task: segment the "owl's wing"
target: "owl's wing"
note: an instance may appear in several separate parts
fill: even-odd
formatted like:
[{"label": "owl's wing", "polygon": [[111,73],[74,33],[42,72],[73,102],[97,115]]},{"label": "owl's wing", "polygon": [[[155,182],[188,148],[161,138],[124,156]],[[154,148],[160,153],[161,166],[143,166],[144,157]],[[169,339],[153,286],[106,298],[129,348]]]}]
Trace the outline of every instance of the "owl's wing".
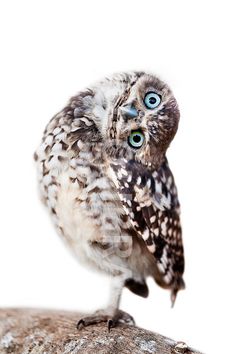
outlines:
[{"label": "owl's wing", "polygon": [[119,196],[126,212],[128,214],[135,229],[145,242],[148,250],[152,253],[156,260],[160,276],[157,281],[161,286],[172,289],[172,302],[174,302],[178,290],[185,287],[182,277],[184,270],[184,254],[182,240],[180,220],[180,209],[175,182],[167,161],[166,159],[157,171],[152,172],[136,161],[121,161],[111,166],[114,173],[118,190]]}]

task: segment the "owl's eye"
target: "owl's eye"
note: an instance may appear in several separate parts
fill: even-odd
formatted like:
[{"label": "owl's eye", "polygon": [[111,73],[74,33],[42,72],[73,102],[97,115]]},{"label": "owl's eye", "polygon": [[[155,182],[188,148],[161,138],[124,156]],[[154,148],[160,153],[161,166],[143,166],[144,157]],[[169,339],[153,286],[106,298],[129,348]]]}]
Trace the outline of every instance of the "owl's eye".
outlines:
[{"label": "owl's eye", "polygon": [[130,146],[137,149],[141,147],[143,145],[144,141],[144,136],[142,132],[140,131],[132,131],[129,137],[128,138],[128,142]]},{"label": "owl's eye", "polygon": [[157,93],[153,92],[149,92],[145,95],[144,100],[144,102],[145,106],[149,109],[155,109],[160,104],[161,100],[161,95],[160,97]]}]

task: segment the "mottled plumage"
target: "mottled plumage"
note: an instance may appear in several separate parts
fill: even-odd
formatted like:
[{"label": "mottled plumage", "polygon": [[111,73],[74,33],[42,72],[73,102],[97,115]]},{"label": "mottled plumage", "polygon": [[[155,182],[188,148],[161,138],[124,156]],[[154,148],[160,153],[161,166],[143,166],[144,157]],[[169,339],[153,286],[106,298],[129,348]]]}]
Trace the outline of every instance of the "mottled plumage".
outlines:
[{"label": "mottled plumage", "polygon": [[126,314],[118,310],[122,286],[126,286],[135,293],[145,297],[149,294],[145,279],[151,275],[158,284],[171,290],[173,303],[178,290],[184,287],[182,276],[184,269],[184,261],[179,214],[179,204],[175,183],[165,155],[167,149],[177,130],[179,118],[179,110],[175,99],[168,86],[154,76],[141,72],[132,72],[114,75],[79,93],[71,99],[64,109],[52,118],[45,130],[42,142],[35,154],[39,175],[39,182],[42,198],[50,210],[58,230],[69,244],[80,261],[111,275],[113,284],[110,303],[107,309],[99,312],[94,316],[80,320],[84,325],[108,319],[109,326],[113,325],[119,320],[129,320]]}]

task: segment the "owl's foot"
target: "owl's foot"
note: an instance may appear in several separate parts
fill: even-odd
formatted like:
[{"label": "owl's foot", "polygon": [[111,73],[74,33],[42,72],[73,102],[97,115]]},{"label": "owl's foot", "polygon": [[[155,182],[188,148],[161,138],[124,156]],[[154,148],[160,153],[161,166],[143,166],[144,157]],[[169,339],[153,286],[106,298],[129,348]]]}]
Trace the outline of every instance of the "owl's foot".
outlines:
[{"label": "owl's foot", "polygon": [[107,324],[108,331],[110,331],[110,329],[115,327],[119,324],[135,325],[135,322],[132,316],[127,313],[123,311],[119,310],[116,311],[115,315],[112,315],[108,314],[106,310],[97,310],[93,315],[82,318],[78,321],[77,325],[77,329],[79,330],[84,327],[86,327],[90,325],[97,324],[102,322],[106,322]]}]

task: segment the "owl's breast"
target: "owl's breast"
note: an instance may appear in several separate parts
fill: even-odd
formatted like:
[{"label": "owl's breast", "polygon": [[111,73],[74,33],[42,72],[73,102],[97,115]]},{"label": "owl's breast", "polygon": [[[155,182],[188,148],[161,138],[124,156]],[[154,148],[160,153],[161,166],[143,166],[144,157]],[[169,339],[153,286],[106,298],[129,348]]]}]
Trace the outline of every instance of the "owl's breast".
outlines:
[{"label": "owl's breast", "polygon": [[[108,162],[100,159],[98,163],[92,154],[90,150],[86,151],[85,146],[83,150],[78,152],[77,156],[70,157],[69,153],[65,151],[63,158],[59,159],[57,155],[52,155],[52,151],[49,151],[47,156],[43,155],[42,159],[38,160],[40,185],[43,198],[50,212],[58,231],[69,245],[79,261],[94,268],[113,274],[124,270],[139,274],[147,274],[150,270],[150,262],[149,255],[146,254],[142,245],[142,241],[133,229],[130,218],[125,211],[120,199],[115,182],[111,175],[111,170]],[[92,247],[97,244],[98,248]]]},{"label": "owl's breast", "polygon": [[[130,275],[127,277],[143,277],[152,272],[153,267],[153,261],[143,245],[143,241],[136,234],[131,225],[129,217],[125,213],[114,186],[108,176],[101,174],[95,178],[87,185],[82,184],[79,177],[72,180],[70,175],[71,171],[67,170],[60,175],[58,179],[60,185],[57,198],[56,213],[59,227],[68,243],[80,262],[110,274],[117,274],[124,272]],[[89,167],[83,168],[79,168],[80,176],[83,172],[83,179],[89,171]],[[93,246],[98,244],[98,248]]]},{"label": "owl's breast", "polygon": [[128,247],[121,244],[133,242],[130,236],[127,242],[127,234],[125,231],[128,226],[128,220],[124,216],[124,211],[118,197],[115,187],[109,178],[104,172],[104,168],[88,163],[86,165],[74,164],[74,167],[68,166],[68,168],[61,171],[57,178],[57,193],[53,216],[59,229],[68,243],[81,261],[93,261],[94,256],[91,255],[90,245],[94,243],[102,244],[107,247],[115,242],[122,248]]}]

